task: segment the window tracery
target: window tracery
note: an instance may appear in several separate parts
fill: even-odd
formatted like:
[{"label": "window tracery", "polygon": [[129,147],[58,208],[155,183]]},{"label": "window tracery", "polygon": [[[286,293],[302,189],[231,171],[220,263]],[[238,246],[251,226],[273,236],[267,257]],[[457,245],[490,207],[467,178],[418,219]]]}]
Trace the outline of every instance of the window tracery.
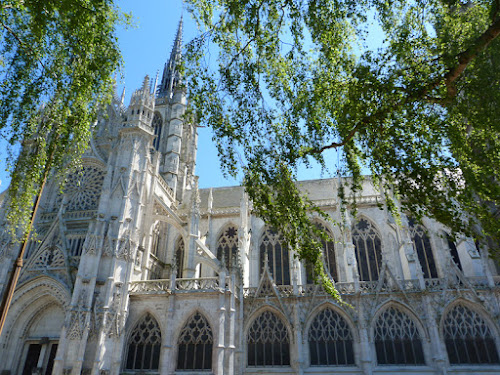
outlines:
[{"label": "window tracery", "polygon": [[[67,197],[66,211],[84,211],[97,209],[103,182],[104,181],[105,171],[93,166],[84,166],[81,170],[68,175],[66,183],[64,187],[64,193]],[[56,199],[54,209],[57,210],[61,206],[63,195],[59,194]]]},{"label": "window tracery", "polygon": [[217,244],[217,257],[220,261],[224,260],[226,267],[230,268],[233,266],[238,264],[238,229],[233,226],[229,226],[222,232],[218,239]]},{"label": "window tracery", "polygon": [[424,274],[424,278],[436,278],[438,277],[433,253],[429,238],[427,234],[427,230],[420,224],[416,223],[414,219],[410,218],[409,221],[409,225],[410,235],[412,239],[413,247],[417,254]]},{"label": "window tracery", "polygon": [[380,233],[375,228],[369,220],[365,219],[360,219],[355,226],[352,232],[352,238],[355,249],[356,258],[360,280],[365,281],[373,281],[378,280],[382,259],[381,240]]},{"label": "window tracery", "polygon": [[317,314],[310,326],[308,336],[311,364],[313,366],[349,365],[354,364],[353,338],[350,328],[347,323],[347,321],[336,312],[330,308],[326,308]]},{"label": "window tracery", "polygon": [[267,256],[269,269],[274,280],[277,285],[290,285],[290,277],[289,254],[288,248],[284,242],[282,235],[270,228],[266,228],[260,242],[260,268],[262,272],[264,266],[266,254]]},{"label": "window tracery", "polygon": [[185,249],[184,241],[182,237],[179,237],[176,244],[175,249],[175,261],[177,272],[177,276],[178,278],[182,278],[183,274],[184,263]]},{"label": "window tracery", "polygon": [[211,328],[208,322],[204,316],[197,311],[188,321],[180,333],[178,343],[178,351],[177,370],[210,370],[212,367],[212,358],[213,336]]},{"label": "window tracery", "polygon": [[[316,227],[326,233],[330,238],[329,242],[324,240],[325,239],[320,239],[322,244],[323,252],[323,260],[327,271],[333,279],[333,280],[338,281],[337,270],[337,265],[335,251],[335,247],[332,234],[330,230],[322,223],[315,223]],[[314,282],[313,271],[309,265],[306,266],[307,279],[307,283],[309,284]]]},{"label": "window tracery", "polygon": [[284,323],[277,315],[270,311],[265,311],[255,319],[249,329],[247,337],[248,355],[247,362],[248,366],[290,366],[290,352],[288,331]]},{"label": "window tracery", "polygon": [[158,152],[159,148],[162,129],[162,125],[163,121],[161,116],[160,114],[156,112],[153,117],[152,124],[153,129],[155,138],[153,140],[153,146]]},{"label": "window tracery", "polygon": [[498,352],[493,334],[486,322],[479,314],[463,305],[459,304],[452,308],[447,314],[443,324],[443,334],[448,355],[451,364],[500,364]]},{"label": "window tracery", "polygon": [[148,313],[137,323],[130,336],[127,345],[126,363],[125,368],[128,370],[157,370],[159,367],[159,363],[161,343],[161,331],[156,320]]},{"label": "window tracery", "polygon": [[378,364],[396,364],[419,365],[425,364],[421,336],[419,331],[414,321],[406,314],[400,310],[394,307],[390,307],[381,313],[376,322],[374,333],[374,338]]}]

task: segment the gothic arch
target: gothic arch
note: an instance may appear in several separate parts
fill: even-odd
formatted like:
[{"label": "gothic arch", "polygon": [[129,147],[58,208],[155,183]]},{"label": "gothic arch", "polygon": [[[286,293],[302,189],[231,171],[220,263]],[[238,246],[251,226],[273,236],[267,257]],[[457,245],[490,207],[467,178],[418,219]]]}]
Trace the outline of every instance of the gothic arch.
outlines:
[{"label": "gothic arch", "polygon": [[136,369],[141,370],[158,370],[160,366],[160,361],[162,342],[162,328],[160,322],[149,310],[141,313],[134,323],[130,327],[126,337],[125,348],[123,359],[123,369],[130,370]]},{"label": "gothic arch", "polygon": [[355,248],[355,254],[360,281],[374,281],[378,280],[382,266],[384,248],[383,233],[375,222],[365,215],[360,215],[352,226],[351,231],[352,240]]},{"label": "gothic arch", "polygon": [[[0,342],[0,347],[7,348],[15,348],[14,353],[23,353],[27,333],[36,321],[40,314],[47,310],[56,306],[65,314],[71,300],[71,295],[68,289],[65,285],[49,276],[43,275],[30,280],[20,285],[14,294],[12,302]],[[22,358],[18,355],[7,357],[6,368],[18,369],[21,364]],[[63,322],[60,322],[62,330]]]},{"label": "gothic arch", "polygon": [[[370,322],[370,337],[376,359],[379,365],[389,364],[426,365],[426,349],[428,348],[429,336],[422,323],[418,317],[411,308],[400,302],[390,300],[381,305],[376,312]],[[391,315],[386,320],[382,320],[385,314]],[[399,316],[393,317],[399,313]]]},{"label": "gothic arch", "polygon": [[[333,229],[331,227],[330,223],[327,222],[318,218],[313,218],[312,223],[326,232],[330,237],[331,241],[326,242],[321,238],[322,248],[322,259],[324,263],[326,270],[334,280],[334,281],[339,282],[339,269],[338,248],[335,244],[335,238]],[[311,271],[310,267],[306,264],[302,263],[303,266],[306,272],[306,280],[308,284],[311,284],[313,280],[312,279]]]},{"label": "gothic arch", "polygon": [[[453,365],[490,364],[500,364],[500,341],[499,337],[500,331],[497,325],[481,305],[472,302],[464,298],[458,298],[446,306],[441,317],[439,328],[441,337],[445,344],[449,362]],[[464,319],[465,323],[459,324],[457,330],[453,330],[453,327],[446,327],[448,318],[453,313],[462,315],[469,315]],[[457,341],[463,351],[463,353],[457,346]],[[472,337],[471,332],[477,333]],[[461,355],[456,355],[459,350]],[[455,335],[450,335],[450,333],[455,333]],[[472,343],[467,341],[472,339]]]},{"label": "gothic arch", "polygon": [[[293,341],[293,333],[285,316],[276,309],[269,306],[264,306],[255,311],[245,326],[245,360],[246,366],[251,367],[283,366],[288,367],[291,363],[291,356]],[[271,331],[268,329],[269,325],[274,320],[277,324]],[[262,328],[262,324],[266,325],[263,330],[265,332],[258,332]],[[284,328],[284,332],[280,329],[280,325]],[[265,341],[261,341],[264,336]],[[264,319],[261,323],[261,318]]]},{"label": "gothic arch", "polygon": [[332,303],[326,302],[317,307],[311,312],[305,325],[304,334],[304,341],[308,343],[310,366],[352,366],[356,364],[356,353],[355,346],[359,341],[359,337],[355,328],[351,320],[344,311]]},{"label": "gothic arch", "polygon": [[260,280],[265,262],[265,257],[267,253],[269,272],[276,284],[277,285],[290,285],[291,281],[291,267],[289,247],[284,242],[282,234],[269,226],[265,226],[258,240],[259,268],[258,276]]},{"label": "gothic arch", "polygon": [[[224,259],[225,267],[229,269],[233,266],[235,261],[239,260],[239,226],[234,224],[230,221],[222,226],[219,230],[215,239],[215,246],[213,247],[216,251],[216,256],[219,261],[221,261],[222,255],[221,250],[224,254]],[[221,243],[222,240],[225,243]],[[229,255],[227,252],[229,249]]]},{"label": "gothic arch", "polygon": [[417,256],[425,278],[437,278],[438,276],[437,270],[436,255],[435,251],[436,247],[433,243],[429,232],[426,226],[422,223],[417,223],[412,217],[408,217],[408,223],[409,233],[412,241],[412,245]]},{"label": "gothic arch", "polygon": [[345,319],[353,335],[354,342],[359,342],[359,334],[355,325],[353,317],[339,306],[329,301],[324,301],[312,309],[309,314],[305,322],[304,327],[304,339],[307,339],[310,326],[315,317],[323,310],[328,308],[333,310],[337,313],[344,319]]},{"label": "gothic arch", "polygon": [[217,364],[213,362],[214,354],[214,347],[216,347],[217,337],[215,327],[208,317],[209,315],[203,312],[201,308],[196,308],[182,323],[178,328],[174,337],[176,337],[176,348],[175,352],[176,364],[175,366],[176,370],[190,370],[194,371],[205,370],[212,370]]}]

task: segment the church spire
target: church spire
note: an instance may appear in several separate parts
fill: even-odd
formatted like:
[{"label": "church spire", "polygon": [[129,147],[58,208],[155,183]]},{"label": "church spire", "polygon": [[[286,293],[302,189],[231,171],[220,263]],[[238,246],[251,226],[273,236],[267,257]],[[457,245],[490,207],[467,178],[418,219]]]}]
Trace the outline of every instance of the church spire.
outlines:
[{"label": "church spire", "polygon": [[176,35],[170,56],[169,61],[165,64],[163,72],[162,79],[160,85],[158,89],[158,97],[171,96],[174,89],[180,82],[180,78],[179,66],[181,62],[182,56],[182,45],[183,23],[183,16],[181,15]]}]

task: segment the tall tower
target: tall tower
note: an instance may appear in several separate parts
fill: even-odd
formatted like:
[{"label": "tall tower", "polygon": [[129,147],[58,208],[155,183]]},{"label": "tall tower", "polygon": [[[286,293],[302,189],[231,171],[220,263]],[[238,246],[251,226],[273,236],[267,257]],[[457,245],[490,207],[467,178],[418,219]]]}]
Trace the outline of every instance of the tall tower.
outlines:
[{"label": "tall tower", "polygon": [[155,148],[161,153],[159,171],[173,192],[177,200],[182,201],[186,190],[190,190],[194,182],[194,174],[197,144],[197,133],[195,124],[186,118],[187,101],[186,88],[182,81],[181,73],[183,20],[181,16],[174,42],[168,62],[164,66],[163,74],[158,88],[155,109],[155,116],[153,120],[153,125],[157,139]]}]

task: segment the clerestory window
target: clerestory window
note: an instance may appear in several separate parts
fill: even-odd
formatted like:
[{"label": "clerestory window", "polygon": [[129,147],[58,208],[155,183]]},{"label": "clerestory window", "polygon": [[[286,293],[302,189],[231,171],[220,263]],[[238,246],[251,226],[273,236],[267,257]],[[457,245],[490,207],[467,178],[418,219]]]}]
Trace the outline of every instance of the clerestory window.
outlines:
[{"label": "clerestory window", "polygon": [[352,231],[352,239],[355,247],[355,251],[359,275],[361,281],[374,281],[378,280],[382,260],[381,239],[380,234],[369,220],[365,219],[360,219]]}]

